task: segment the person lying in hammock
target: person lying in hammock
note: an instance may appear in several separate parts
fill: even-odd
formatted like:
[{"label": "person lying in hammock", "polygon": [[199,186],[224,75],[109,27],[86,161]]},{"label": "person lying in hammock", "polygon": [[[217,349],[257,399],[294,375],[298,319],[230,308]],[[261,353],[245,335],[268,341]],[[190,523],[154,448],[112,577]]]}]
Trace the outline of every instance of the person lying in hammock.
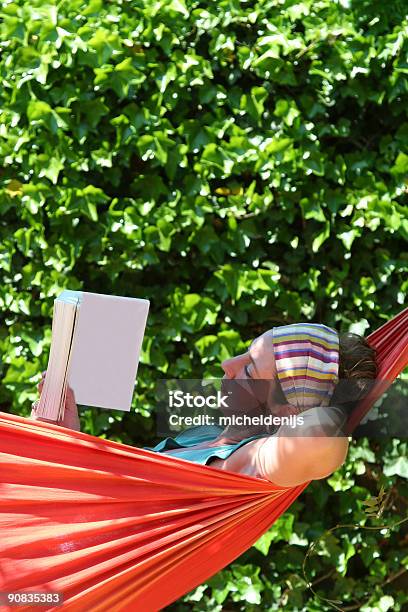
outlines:
[{"label": "person lying in hammock", "polygon": [[[294,427],[284,423],[272,431],[265,427],[258,432],[239,427],[199,426],[190,428],[174,438],[167,438],[148,450],[171,455],[186,460],[267,480],[279,486],[292,487],[311,480],[325,478],[341,466],[347,456],[348,439],[341,430],[350,412],[361,398],[367,394],[377,374],[375,351],[362,336],[351,333],[339,334],[333,329],[322,324],[300,323],[272,328],[254,340],[247,351],[223,362],[224,385],[236,380],[243,390],[245,400],[240,402],[246,414],[302,415],[303,425]],[[78,412],[72,389],[68,388],[64,419],[57,424],[80,431]],[[244,391],[256,382],[268,381],[268,401],[257,401],[255,408],[251,399],[256,394]],[[31,417],[36,419],[34,403]],[[40,394],[44,380],[45,372],[39,387]],[[347,381],[346,390],[340,384]]]}]

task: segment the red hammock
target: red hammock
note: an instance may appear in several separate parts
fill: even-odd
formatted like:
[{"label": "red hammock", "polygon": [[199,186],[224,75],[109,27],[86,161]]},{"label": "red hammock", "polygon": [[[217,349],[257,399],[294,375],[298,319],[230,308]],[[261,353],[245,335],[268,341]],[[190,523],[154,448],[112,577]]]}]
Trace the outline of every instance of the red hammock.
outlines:
[{"label": "red hammock", "polygon": [[[157,611],[185,594],[227,565],[253,544],[293,502],[309,483],[289,488],[278,487],[267,481],[213,468],[98,438],[54,425],[0,412],[0,591],[36,591],[61,593],[64,599],[63,610],[124,612],[130,610]],[[379,378],[391,381],[408,365],[408,308],[369,336],[370,343],[377,349],[380,367]],[[379,396],[378,388],[369,400],[361,403],[349,423],[350,432]],[[46,604],[41,610],[60,610],[61,606]],[[19,610],[33,610],[33,605],[19,605]],[[12,612],[13,608],[4,605],[1,609]]]}]

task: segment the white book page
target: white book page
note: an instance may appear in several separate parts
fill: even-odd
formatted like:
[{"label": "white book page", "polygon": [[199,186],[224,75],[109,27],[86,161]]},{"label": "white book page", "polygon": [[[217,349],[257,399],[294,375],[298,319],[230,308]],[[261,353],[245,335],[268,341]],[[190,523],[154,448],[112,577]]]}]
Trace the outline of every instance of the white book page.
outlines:
[{"label": "white book page", "polygon": [[77,310],[74,302],[66,303],[55,300],[54,302],[52,326],[52,338],[46,376],[37,411],[37,415],[41,417],[53,420],[57,420],[64,417],[64,412],[66,388],[66,372],[68,367],[72,334],[76,314]]},{"label": "white book page", "polygon": [[82,299],[79,307],[68,374],[68,384],[73,390],[77,404],[129,411],[131,406],[141,347],[145,329],[149,305],[148,300],[82,292]]}]

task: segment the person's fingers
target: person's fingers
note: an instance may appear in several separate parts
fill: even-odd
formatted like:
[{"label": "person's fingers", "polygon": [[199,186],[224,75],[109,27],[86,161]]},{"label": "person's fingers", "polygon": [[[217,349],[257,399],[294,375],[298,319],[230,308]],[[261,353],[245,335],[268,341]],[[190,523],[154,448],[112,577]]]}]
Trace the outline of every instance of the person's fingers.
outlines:
[{"label": "person's fingers", "polygon": [[77,407],[74,392],[71,387],[67,387],[66,398],[66,410],[71,413],[71,412],[76,413],[77,411]]}]

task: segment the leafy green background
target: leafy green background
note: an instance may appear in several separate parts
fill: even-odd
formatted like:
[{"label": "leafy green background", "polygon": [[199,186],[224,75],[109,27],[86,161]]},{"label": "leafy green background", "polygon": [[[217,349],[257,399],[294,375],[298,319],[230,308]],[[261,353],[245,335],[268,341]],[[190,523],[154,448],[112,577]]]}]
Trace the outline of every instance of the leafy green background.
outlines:
[{"label": "leafy green background", "polygon": [[[84,409],[80,415],[84,432],[138,446],[155,442],[153,388],[157,378],[220,376],[220,361],[244,349],[250,340],[274,325],[309,320],[363,333],[377,327],[406,305],[408,216],[406,207],[408,158],[407,85],[407,18],[403,1],[291,0],[253,2],[162,0],[153,1],[4,0],[0,12],[0,299],[2,322],[0,329],[0,409],[27,416],[49,353],[53,300],[65,288],[149,298],[151,307],[133,410],[130,414]],[[353,440],[347,463],[327,481],[314,482],[277,524],[233,564],[168,609],[173,610],[327,610],[330,606],[307,588],[301,568],[308,545],[336,523],[393,524],[406,514],[406,441]],[[408,559],[402,527],[391,531],[340,529],[328,536],[309,560],[308,575],[319,595],[343,601],[348,610],[400,610],[404,602],[403,581]],[[386,492],[383,518],[367,519],[363,502],[378,493],[382,484]]]}]

